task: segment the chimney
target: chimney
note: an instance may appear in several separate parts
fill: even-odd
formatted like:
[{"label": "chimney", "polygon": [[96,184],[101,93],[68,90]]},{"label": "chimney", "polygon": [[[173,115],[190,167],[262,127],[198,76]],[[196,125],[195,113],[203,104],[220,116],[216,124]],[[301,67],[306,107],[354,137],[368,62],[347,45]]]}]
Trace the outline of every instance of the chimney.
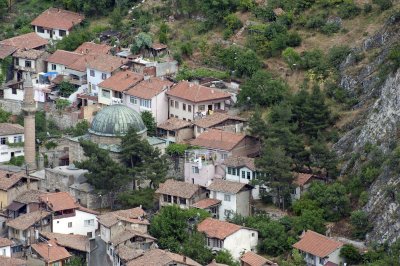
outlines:
[{"label": "chimney", "polygon": [[6,173],[6,178],[11,178],[12,174],[10,173]]},{"label": "chimney", "polygon": [[186,256],[184,254],[183,258],[183,262],[186,263]]}]

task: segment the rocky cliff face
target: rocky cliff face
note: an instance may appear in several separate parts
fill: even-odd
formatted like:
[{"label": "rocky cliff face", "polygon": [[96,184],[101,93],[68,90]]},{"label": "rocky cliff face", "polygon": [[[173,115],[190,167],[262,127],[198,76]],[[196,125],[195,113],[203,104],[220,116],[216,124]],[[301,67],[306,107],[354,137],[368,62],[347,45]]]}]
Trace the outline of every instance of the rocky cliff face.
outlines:
[{"label": "rocky cliff face", "polygon": [[[393,16],[387,22],[384,27],[373,36],[366,39],[361,47],[354,49],[354,53],[350,54],[341,67],[341,85],[360,100],[354,108],[360,113],[357,119],[348,125],[347,132],[334,146],[335,151],[345,160],[341,173],[356,173],[358,162],[349,164],[351,155],[362,150],[367,142],[375,144],[381,148],[384,153],[388,154],[397,140],[400,127],[400,70],[382,77],[381,70],[388,61],[388,55],[391,48],[400,41],[400,28],[397,17]],[[394,173],[385,168],[369,189],[369,201],[363,209],[368,212],[373,229],[367,236],[367,241],[381,243],[387,241],[392,242],[400,237],[400,206],[394,195],[400,194],[400,173]],[[357,63],[354,55],[361,52],[366,53],[366,60]],[[392,189],[391,193],[387,193],[388,187]]]}]

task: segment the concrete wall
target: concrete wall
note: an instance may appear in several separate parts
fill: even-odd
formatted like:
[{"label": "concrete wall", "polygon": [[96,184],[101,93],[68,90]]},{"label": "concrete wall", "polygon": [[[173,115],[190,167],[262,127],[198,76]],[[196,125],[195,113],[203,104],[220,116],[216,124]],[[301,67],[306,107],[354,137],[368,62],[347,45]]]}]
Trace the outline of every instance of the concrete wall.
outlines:
[{"label": "concrete wall", "polygon": [[11,256],[11,246],[4,246],[6,247],[1,247],[0,250],[0,256],[12,257]]},{"label": "concrete wall", "polygon": [[174,60],[175,61],[157,63],[156,68],[156,76],[159,77],[173,74],[177,72],[178,70],[178,62]]},{"label": "concrete wall", "polygon": [[[53,219],[53,232],[57,233],[70,234],[74,234],[87,236],[88,233],[92,233],[92,238],[96,237],[95,236],[95,232],[98,227],[98,223],[96,215],[89,213],[77,210],[75,210],[75,216],[58,219]],[[85,226],[85,220],[94,220],[93,226]],[[68,227],[68,223],[72,222],[72,227]]]},{"label": "concrete wall", "polygon": [[[7,145],[4,145],[0,144],[0,162],[8,162],[11,158],[11,154],[13,151],[15,157],[16,156],[23,156],[24,154],[24,149],[23,145],[18,147],[11,147]],[[0,140],[2,138],[6,138],[7,143],[15,143],[14,141],[14,137],[22,137],[22,142],[24,142],[24,134],[15,134],[17,135],[0,136]]]},{"label": "concrete wall", "polygon": [[255,251],[256,247],[258,243],[258,233],[257,231],[244,228],[242,228],[233,234],[229,236],[224,240],[223,244],[223,248],[224,248],[230,252],[235,260],[239,260],[243,252],[250,251]]},{"label": "concrete wall", "polygon": [[[48,62],[47,65],[47,72],[57,72],[59,74],[66,74],[65,71],[66,68],[65,65],[53,63],[52,62]],[[55,69],[52,68],[53,64],[55,67]]]},{"label": "concrete wall", "polygon": [[249,216],[250,214],[250,203],[251,191],[249,190],[245,190],[247,191],[242,191],[237,194],[236,197],[236,213],[237,213],[245,217]]},{"label": "concrete wall", "polygon": [[8,100],[23,101],[24,95],[24,90],[22,89],[16,89],[14,90],[15,94],[13,93],[13,89],[11,88],[5,87],[4,90],[4,99]]},{"label": "concrete wall", "polygon": [[[215,110],[215,104],[220,104],[220,110],[225,110],[225,100],[219,100],[203,102],[199,103],[195,103],[179,98],[171,96],[169,98],[169,114],[171,118],[171,115],[177,116],[180,119],[184,119],[191,121],[193,121],[196,115],[196,113],[201,112],[205,112],[208,110],[209,105],[212,105],[211,110]],[[188,105],[192,105],[192,109],[190,113],[189,110]],[[204,110],[202,111],[198,108],[204,105]],[[183,104],[186,104],[186,110],[183,110]],[[171,105],[171,100],[174,100],[173,105]],[[178,102],[178,106],[176,108],[176,102]]]},{"label": "concrete wall", "polygon": [[[38,28],[39,27],[35,26],[35,32],[41,37],[50,40],[50,39],[55,40],[60,40],[64,37],[62,36],[60,36],[59,29],[44,29],[44,32],[38,32]],[[51,30],[53,33],[51,39],[50,32]],[[69,31],[66,31],[66,35],[65,36],[69,35]]]},{"label": "concrete wall", "polygon": [[[104,80],[110,77],[111,77],[112,73],[110,72],[103,72],[93,69],[87,68],[87,74],[86,72],[87,78],[89,92],[91,90],[92,93],[98,93],[98,84],[102,82]],[[90,71],[93,70],[94,72],[94,77],[90,75]],[[102,79],[102,75],[103,73],[106,74],[106,78],[104,79]]]},{"label": "concrete wall", "polygon": [[249,154],[253,154],[259,151],[260,150],[260,146],[259,141],[254,138],[246,136],[238,145],[234,147],[235,148],[231,150],[232,156],[248,156]]},{"label": "concrete wall", "polygon": [[213,179],[215,175],[215,167],[213,164],[203,165],[201,169],[199,169],[199,173],[194,173],[192,167],[198,167],[197,163],[186,162],[184,165],[184,172],[185,182],[189,183],[198,184],[202,186],[207,186],[209,182],[209,181],[214,180]]}]

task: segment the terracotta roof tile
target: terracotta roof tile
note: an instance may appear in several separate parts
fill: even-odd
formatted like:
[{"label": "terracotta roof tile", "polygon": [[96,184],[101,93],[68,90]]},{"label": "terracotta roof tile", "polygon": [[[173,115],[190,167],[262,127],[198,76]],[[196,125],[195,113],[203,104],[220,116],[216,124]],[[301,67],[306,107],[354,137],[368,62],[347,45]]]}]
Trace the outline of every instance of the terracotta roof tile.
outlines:
[{"label": "terracotta roof tile", "polygon": [[9,45],[1,44],[0,45],[0,59],[2,59],[6,58],[6,57],[11,55],[16,51],[17,47]]},{"label": "terracotta roof tile", "polygon": [[214,129],[210,129],[200,134],[200,135],[195,139],[190,142],[191,145],[214,149],[229,151],[231,150],[243,140],[247,136],[244,134],[239,134],[231,132],[220,130]]},{"label": "terracotta roof tile", "polygon": [[181,81],[170,90],[166,93],[169,95],[190,101],[195,103],[213,100],[221,99],[230,99],[231,95],[218,89],[213,88],[209,88],[198,84],[191,83],[187,81]]},{"label": "terracotta roof tile", "polygon": [[242,227],[238,225],[224,221],[222,221],[210,218],[207,218],[197,225],[197,229],[200,233],[201,232],[205,233],[207,237],[212,238],[216,238],[222,240],[223,240],[227,237],[240,230]]},{"label": "terracotta roof tile", "polygon": [[223,163],[225,166],[237,168],[242,167],[246,167],[253,171],[257,170],[256,169],[255,164],[255,160],[256,159],[242,156],[231,156],[226,159],[225,159]]},{"label": "terracotta roof tile", "polygon": [[192,123],[188,121],[183,120],[173,117],[174,118],[170,118],[156,127],[166,130],[173,131],[178,130],[183,128],[192,126]]},{"label": "terracotta roof tile", "polygon": [[112,48],[112,47],[105,44],[98,44],[91,42],[86,42],[82,44],[74,51],[74,52],[82,54],[93,54],[97,55],[104,54],[108,54]]},{"label": "terracotta roof tile", "polygon": [[112,236],[111,243],[115,246],[116,246],[136,236],[142,237],[146,239],[146,242],[152,242],[156,240],[157,239],[147,234],[139,232],[134,230],[128,230],[130,229],[126,230],[125,230],[119,234],[113,237]]},{"label": "terracotta roof tile", "polygon": [[72,64],[84,55],[78,53],[62,50],[58,50],[48,57],[46,61],[52,63],[63,65],[64,65],[67,67]]},{"label": "terracotta roof tile", "polygon": [[93,59],[94,60],[88,61],[87,66],[89,68],[109,73],[114,71],[118,69],[127,62],[127,60],[122,58],[110,55],[106,55],[102,54],[97,56]]},{"label": "terracotta roof tile", "polygon": [[9,266],[26,266],[28,265],[26,260],[15,258],[3,256],[0,256],[0,265]]},{"label": "terracotta roof tile", "polygon": [[29,33],[21,35],[11,38],[0,41],[0,44],[6,45],[13,46],[20,49],[34,49],[48,44],[47,40],[41,37],[34,32],[30,33]]},{"label": "terracotta roof tile", "polygon": [[0,237],[0,247],[3,247],[10,246],[14,243],[10,240],[11,239],[5,238]]},{"label": "terracotta roof tile", "polygon": [[181,265],[190,266],[200,266],[202,265],[193,260],[187,257],[181,255],[166,251],[158,249],[154,249],[146,252],[141,256],[131,261],[126,264],[128,266],[165,266],[170,265],[174,263]]},{"label": "terracotta roof tile", "polygon": [[144,254],[144,250],[138,249],[133,248],[125,245],[119,245],[116,250],[116,253],[121,260],[125,262],[125,263],[134,259]]},{"label": "terracotta roof tile", "polygon": [[30,49],[18,49],[15,53],[14,51],[13,57],[16,57],[26,59],[35,60],[41,57],[47,58],[48,53],[44,51],[40,50]]},{"label": "terracotta roof tile", "polygon": [[40,201],[40,195],[48,193],[46,192],[45,192],[37,190],[27,190],[19,195],[14,201],[26,204],[31,203],[39,203]]},{"label": "terracotta roof tile", "polygon": [[172,82],[168,80],[163,80],[159,78],[156,77],[152,77],[148,79],[143,81],[126,91],[126,94],[140,98],[145,99],[152,99],[152,98],[173,85],[173,82]]},{"label": "terracotta roof tile", "polygon": [[299,186],[304,186],[313,176],[312,174],[300,173],[294,173],[295,177],[293,181],[293,183]]},{"label": "terracotta roof tile", "polygon": [[192,207],[201,209],[205,209],[213,206],[218,205],[221,203],[221,200],[209,198],[205,198],[207,199],[203,199],[193,204],[192,203]]},{"label": "terracotta roof tile", "polygon": [[99,87],[107,89],[110,89],[114,91],[122,92],[128,89],[137,84],[144,79],[144,76],[141,74],[129,71],[120,71],[98,84]]},{"label": "terracotta roof tile", "polygon": [[0,170],[0,190],[2,190],[6,191],[12,187],[25,177],[26,178],[25,172],[23,171],[15,173],[16,172],[11,172]]},{"label": "terracotta roof tile", "polygon": [[55,29],[70,30],[76,25],[80,24],[84,19],[84,15],[69,11],[57,8],[49,8],[42,13],[31,22],[31,25],[38,26],[46,28]]},{"label": "terracotta roof tile", "polygon": [[58,211],[72,209],[76,209],[80,206],[76,203],[76,200],[67,192],[57,192],[53,193],[48,193],[40,196],[40,200],[48,205],[51,210],[54,211]]},{"label": "terracotta roof tile", "polygon": [[25,214],[24,214],[12,220],[10,220],[5,224],[10,227],[19,230],[25,230],[32,226],[32,225],[50,215],[50,213],[46,211],[39,211],[41,210],[33,212]]},{"label": "terracotta roof tile", "polygon": [[278,265],[273,262],[253,252],[249,251],[247,252],[241,256],[240,260],[250,266],[259,266],[274,265]]},{"label": "terracotta roof tile", "polygon": [[208,266],[229,266],[227,264],[217,263],[215,259],[213,259],[212,262],[207,265]]},{"label": "terracotta roof tile", "polygon": [[252,186],[248,185],[248,184],[230,181],[222,179],[214,179],[214,180],[207,188],[207,189],[215,191],[223,192],[228,193],[235,194],[242,190],[247,190],[252,188]]},{"label": "terracotta roof tile", "polygon": [[176,196],[184,198],[189,199],[197,192],[202,188],[200,185],[183,182],[172,179],[168,179],[163,183],[161,183],[158,189],[157,189],[155,193],[160,194],[165,194],[167,195]]},{"label": "terracotta roof tile", "polygon": [[66,259],[72,256],[65,248],[58,245],[57,244],[57,243],[53,241],[49,241],[50,246],[48,243],[42,243],[32,244],[31,247],[34,251],[40,255],[45,262],[55,262]]},{"label": "terracotta roof tile", "polygon": [[204,128],[209,128],[213,126],[217,125],[228,120],[235,120],[241,122],[247,121],[247,119],[239,117],[240,116],[232,116],[225,113],[218,112],[214,112],[212,115],[208,115],[203,117],[203,118],[195,120],[193,123],[198,126]]},{"label": "terracotta roof tile", "polygon": [[54,241],[60,246],[68,248],[85,252],[88,251],[89,247],[89,240],[86,236],[80,235],[63,234],[59,233],[44,232],[40,232],[40,234],[48,240],[52,240]]},{"label": "terracotta roof tile", "polygon": [[96,57],[96,55],[91,54],[87,54],[82,56],[75,61],[73,63],[69,64],[67,68],[81,72],[86,72],[86,67],[89,61],[94,60]]},{"label": "terracotta roof tile", "polygon": [[98,222],[103,225],[107,227],[110,227],[117,223],[120,219],[121,220],[127,221],[133,223],[138,223],[140,224],[149,222],[145,219],[142,218],[146,216],[146,213],[142,208],[138,207],[130,209],[116,211],[103,214],[98,217],[99,221]]},{"label": "terracotta roof tile", "polygon": [[24,132],[24,127],[18,124],[4,123],[0,123],[0,136],[10,135],[17,134],[23,134]]},{"label": "terracotta roof tile", "polygon": [[311,254],[320,257],[324,257],[328,256],[343,245],[343,243],[332,239],[323,235],[322,235],[310,230],[308,230],[301,236],[301,240],[294,244],[293,247],[300,250]]}]

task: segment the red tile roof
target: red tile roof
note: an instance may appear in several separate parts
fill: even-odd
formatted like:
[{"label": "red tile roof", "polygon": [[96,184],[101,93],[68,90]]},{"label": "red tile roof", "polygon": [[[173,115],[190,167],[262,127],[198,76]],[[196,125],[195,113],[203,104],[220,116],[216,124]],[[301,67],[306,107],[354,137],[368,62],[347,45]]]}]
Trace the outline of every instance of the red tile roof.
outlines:
[{"label": "red tile roof", "polygon": [[0,44],[0,59],[3,59],[12,54],[17,48],[18,47],[2,44]]},{"label": "red tile roof", "polygon": [[183,128],[192,126],[192,123],[187,121],[183,120],[173,117],[174,118],[170,118],[156,127],[166,130],[173,131],[178,130]]},{"label": "red tile roof", "polygon": [[15,258],[3,256],[0,256],[0,265],[9,266],[26,266],[28,265],[26,260]]},{"label": "red tile roof", "polygon": [[102,54],[95,57],[94,60],[88,61],[87,66],[89,68],[104,72],[110,73],[118,69],[127,62],[127,60],[122,58],[110,55],[105,54],[107,55]]},{"label": "red tile roof", "polygon": [[137,84],[144,79],[144,76],[141,74],[129,71],[120,71],[98,84],[99,87],[112,90],[115,91],[122,92]]},{"label": "red tile roof", "polygon": [[72,256],[65,248],[58,245],[57,244],[54,240],[50,240],[49,243],[42,243],[32,244],[31,247],[34,251],[40,255],[45,262],[50,262],[48,263],[64,260]]},{"label": "red tile roof", "polygon": [[248,184],[230,181],[222,179],[214,179],[212,183],[206,188],[213,191],[225,192],[226,193],[235,194],[239,192],[244,190],[248,190],[252,189],[252,186]]},{"label": "red tile roof", "polygon": [[155,50],[159,50],[166,49],[168,46],[164,44],[159,43],[155,43],[153,44],[152,44],[151,48]]},{"label": "red tile roof", "polygon": [[81,72],[86,72],[86,67],[89,61],[94,60],[96,57],[96,55],[91,54],[88,54],[84,55],[79,58],[74,62],[69,65],[68,66],[69,69],[75,70]]},{"label": "red tile roof", "polygon": [[240,167],[246,167],[251,170],[254,171],[256,170],[255,164],[255,160],[256,159],[242,156],[231,156],[226,159],[225,159],[223,163],[225,166],[237,168]]},{"label": "red tile roof", "polygon": [[218,112],[214,112],[213,114],[202,117],[204,118],[196,119],[193,123],[196,125],[203,128],[208,128],[219,124],[224,122],[228,120],[235,120],[241,122],[247,121],[247,119],[236,116],[229,115],[225,113]]},{"label": "red tile roof", "polygon": [[6,123],[0,123],[0,136],[10,135],[15,134],[23,134],[24,132],[24,127],[18,124]]},{"label": "red tile roof", "polygon": [[50,213],[46,211],[42,211],[38,210],[39,211],[36,211],[21,215],[14,219],[10,220],[6,223],[9,227],[20,230],[25,230],[27,229],[36,223],[50,215]]},{"label": "red tile roof", "polygon": [[231,132],[220,130],[214,129],[210,129],[200,134],[196,139],[195,139],[190,142],[191,145],[221,150],[230,151],[243,140],[247,136],[244,134],[238,134]]},{"label": "red tile roof", "polygon": [[98,217],[99,218],[98,222],[103,225],[107,227],[110,227],[117,223],[120,220],[126,221],[130,223],[137,224],[149,224],[149,222],[145,219],[143,218],[146,216],[146,212],[141,208],[139,207],[138,207],[130,209],[116,211],[103,214]]},{"label": "red tile roof", "polygon": [[259,266],[274,265],[278,265],[273,262],[253,252],[249,251],[247,252],[241,256],[240,260],[250,266]]},{"label": "red tile roof", "polygon": [[30,33],[29,33],[21,35],[11,38],[0,41],[0,44],[6,45],[13,46],[20,49],[34,49],[48,44],[47,40],[41,37],[34,32]]},{"label": "red tile roof", "polygon": [[56,50],[53,54],[48,57],[46,61],[52,63],[63,65],[64,65],[67,67],[72,64],[77,60],[82,57],[82,54],[77,53],[63,50]]},{"label": "red tile roof", "polygon": [[202,265],[193,260],[188,257],[167,251],[162,250],[158,249],[151,249],[153,250],[146,251],[143,255],[136,258],[126,264],[128,266],[156,266],[173,265],[177,263],[178,265],[191,266],[199,266]]},{"label": "red tile roof", "polygon": [[135,86],[126,91],[126,94],[140,98],[145,99],[152,99],[152,98],[173,85],[173,82],[154,77],[153,77],[141,82]]},{"label": "red tile roof", "polygon": [[0,190],[2,190],[6,191],[12,187],[20,181],[21,179],[26,178],[26,175],[24,171],[16,172],[18,173],[0,170]]},{"label": "red tile roof", "polygon": [[40,200],[48,205],[51,210],[54,211],[58,211],[72,209],[77,209],[79,206],[76,202],[74,198],[67,192],[54,192],[56,193],[51,193],[45,194],[40,196]]},{"label": "red tile roof", "polygon": [[192,207],[201,209],[205,209],[214,206],[219,205],[221,202],[221,200],[209,198],[205,198],[207,199],[203,199],[193,204],[192,203]]},{"label": "red tile roof", "polygon": [[197,225],[197,229],[200,233],[201,232],[205,233],[207,237],[212,238],[216,238],[222,240],[238,231],[243,228],[241,226],[224,221],[222,221],[210,218],[207,218]]},{"label": "red tile roof", "polygon": [[92,54],[97,55],[104,54],[108,54],[112,48],[112,47],[105,44],[98,44],[91,42],[86,42],[82,44],[74,51],[74,52],[82,54]]},{"label": "red tile roof", "polygon": [[328,256],[343,245],[343,243],[332,239],[323,235],[322,235],[310,230],[308,230],[301,236],[301,240],[294,244],[293,247],[302,251],[322,258]]},{"label": "red tile roof", "polygon": [[86,236],[80,235],[76,235],[66,234],[47,232],[40,232],[40,234],[48,240],[52,240],[56,242],[59,245],[63,247],[69,248],[80,251],[87,252],[89,248],[90,242],[89,244],[89,240]]},{"label": "red tile roof", "polygon": [[231,95],[218,89],[213,88],[209,88],[198,84],[191,83],[187,81],[181,81],[175,86],[170,90],[166,93],[170,96],[172,96],[187,100],[195,103],[207,101],[216,100],[230,99]]},{"label": "red tile roof", "polygon": [[1,238],[0,236],[0,247],[2,247],[11,246],[13,243],[10,239],[6,238]]},{"label": "red tile roof", "polygon": [[80,24],[84,19],[84,15],[69,11],[57,8],[49,8],[42,13],[31,22],[31,25],[35,26],[39,26],[44,28],[55,29],[70,30],[76,25]]},{"label": "red tile roof", "polygon": [[293,181],[293,183],[299,186],[304,186],[311,178],[312,180],[313,175],[312,174],[300,173],[294,173],[295,177]]},{"label": "red tile roof", "polygon": [[181,197],[183,198],[190,199],[197,192],[202,188],[200,185],[179,181],[172,179],[168,179],[163,183],[161,183],[159,187],[155,192],[155,193],[160,194],[164,194],[168,195]]}]

